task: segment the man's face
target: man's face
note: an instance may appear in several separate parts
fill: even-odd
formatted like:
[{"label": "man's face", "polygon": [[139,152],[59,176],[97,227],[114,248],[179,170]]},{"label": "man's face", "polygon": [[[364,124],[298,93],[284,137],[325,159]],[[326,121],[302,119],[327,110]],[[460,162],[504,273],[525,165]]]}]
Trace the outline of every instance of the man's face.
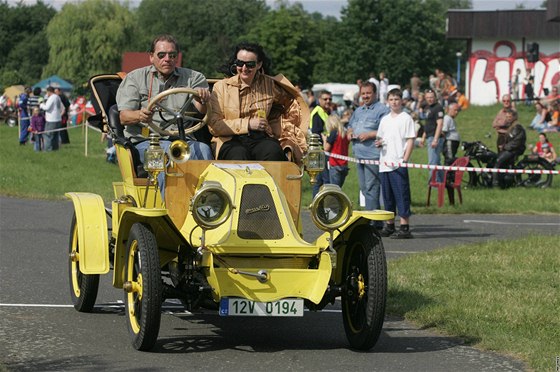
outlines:
[{"label": "man's face", "polygon": [[506,95],[502,97],[502,100],[503,108],[510,108],[511,106],[511,99],[509,95]]},{"label": "man's face", "polygon": [[425,98],[428,104],[431,105],[434,103],[435,103],[435,93],[433,92],[428,92],[426,93],[425,94]]},{"label": "man's face", "polygon": [[506,122],[510,124],[513,122],[513,115],[510,113],[506,113],[505,118]]},{"label": "man's face", "polygon": [[325,111],[329,111],[331,106],[332,98],[332,96],[327,94],[322,94],[320,98],[320,105]]},{"label": "man's face", "polygon": [[392,111],[395,112],[400,112],[402,108],[402,98],[397,95],[389,95],[388,100],[389,105]]},{"label": "man's face", "polygon": [[456,105],[450,105],[448,109],[448,114],[452,117],[456,117],[458,113],[458,106]]},{"label": "man's face", "polygon": [[174,44],[167,41],[158,41],[155,46],[154,51],[150,56],[150,61],[156,69],[158,73],[166,77],[170,76],[173,72],[176,66],[177,58],[177,52],[176,47]]},{"label": "man's face", "polygon": [[371,105],[373,102],[375,98],[372,87],[368,85],[364,85],[363,87],[362,85],[360,92],[362,100],[365,105]]}]

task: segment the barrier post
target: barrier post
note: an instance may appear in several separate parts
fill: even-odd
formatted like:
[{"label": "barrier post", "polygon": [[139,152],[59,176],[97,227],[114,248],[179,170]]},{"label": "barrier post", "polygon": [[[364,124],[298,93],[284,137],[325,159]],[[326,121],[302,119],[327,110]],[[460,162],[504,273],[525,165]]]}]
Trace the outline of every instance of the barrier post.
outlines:
[{"label": "barrier post", "polygon": [[84,105],[82,117],[82,121],[81,122],[84,128],[83,130],[85,131],[84,136],[84,145],[85,157],[89,156],[88,155],[88,132],[87,123],[85,106]]}]

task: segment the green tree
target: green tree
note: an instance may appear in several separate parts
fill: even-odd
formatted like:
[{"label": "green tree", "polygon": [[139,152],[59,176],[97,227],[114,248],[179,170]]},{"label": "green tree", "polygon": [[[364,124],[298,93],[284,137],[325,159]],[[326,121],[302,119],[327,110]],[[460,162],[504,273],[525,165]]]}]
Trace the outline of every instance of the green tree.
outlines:
[{"label": "green tree", "polygon": [[[321,77],[321,81],[353,82],[358,78],[368,79],[370,72],[377,72],[378,64],[377,52],[381,47],[379,40],[381,30],[379,22],[381,18],[381,9],[380,4],[382,0],[349,0],[347,7],[343,8],[340,25],[336,26],[330,37],[330,42],[325,44],[322,53],[322,57],[314,70],[314,77]],[[324,74],[328,74],[331,78],[325,78]]]},{"label": "green tree", "polygon": [[116,1],[106,0],[87,0],[79,4],[67,3],[48,25],[47,33],[50,49],[49,62],[45,70],[45,75],[57,74],[75,83],[84,83],[93,75],[105,72],[115,72],[120,70],[121,66],[122,52],[132,39],[135,24],[133,15],[128,8],[121,5]]},{"label": "green tree", "polygon": [[0,67],[0,85],[7,86],[15,84],[23,84],[30,85],[37,82],[41,76],[43,67],[48,63],[48,47],[46,35],[46,26],[56,12],[53,8],[40,1],[36,4],[30,6],[20,3],[12,8],[4,0],[0,4]]},{"label": "green tree", "polygon": [[312,17],[309,13],[305,12],[301,4],[297,3],[292,6],[279,1],[277,10],[271,11],[257,23],[253,29],[246,35],[246,39],[261,44],[265,49],[272,61],[273,73],[281,73],[294,83],[298,83],[305,87],[311,84],[313,69],[319,58],[318,52],[320,52],[323,43],[320,39],[320,32],[323,19]]},{"label": "green tree", "polygon": [[153,0],[143,0],[137,11],[139,30],[137,39],[128,50],[146,51],[155,35],[166,33],[174,35],[179,41],[183,54],[183,65],[202,72],[209,77],[221,77],[217,72],[218,67],[224,63],[240,35],[245,34],[252,25],[266,14],[267,8],[264,0],[215,0],[199,1],[169,0],[165,1]]},{"label": "green tree", "polygon": [[[322,58],[315,67],[315,76],[324,80],[352,82],[358,78],[367,79],[371,71],[377,73],[384,71],[391,82],[406,84],[414,71],[426,77],[436,68],[441,68],[449,72],[455,64],[455,53],[463,47],[459,42],[447,40],[445,36],[446,13],[448,8],[469,7],[471,0],[349,0],[347,7],[343,9],[340,24],[335,27],[336,32],[333,36],[334,43],[327,43]],[[327,71],[331,79],[326,79],[321,71]]]}]

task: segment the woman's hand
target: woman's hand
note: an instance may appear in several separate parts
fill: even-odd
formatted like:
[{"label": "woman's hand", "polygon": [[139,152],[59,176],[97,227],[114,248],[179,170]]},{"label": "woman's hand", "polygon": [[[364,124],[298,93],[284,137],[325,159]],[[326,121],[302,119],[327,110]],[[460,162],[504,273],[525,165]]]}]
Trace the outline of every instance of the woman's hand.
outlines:
[{"label": "woman's hand", "polygon": [[195,97],[195,101],[199,102],[200,104],[204,105],[210,100],[211,96],[209,89],[205,88],[198,88],[196,89],[195,89],[198,95],[198,97]]},{"label": "woman's hand", "polygon": [[268,122],[266,118],[251,118],[249,121],[249,130],[256,131],[264,131],[266,130],[268,126]]}]

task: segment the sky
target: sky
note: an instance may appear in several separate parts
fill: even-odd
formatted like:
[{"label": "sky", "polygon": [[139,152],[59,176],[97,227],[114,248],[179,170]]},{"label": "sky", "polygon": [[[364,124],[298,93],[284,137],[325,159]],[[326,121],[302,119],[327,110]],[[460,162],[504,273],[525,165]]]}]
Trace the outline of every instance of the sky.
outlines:
[{"label": "sky", "polygon": [[[305,10],[311,13],[316,12],[322,13],[325,16],[333,16],[339,18],[341,10],[347,4],[347,0],[287,0],[291,3],[298,2],[302,3]],[[544,0],[471,0],[473,5],[473,10],[479,10],[514,9],[518,4],[522,4],[527,9],[532,9],[539,8]],[[52,5],[59,10],[65,2],[78,2],[81,0],[44,0],[44,3]],[[22,1],[23,3],[30,4],[36,3],[36,0],[8,0],[8,4],[16,4]],[[274,7],[274,0],[265,0],[269,6]],[[140,3],[140,0],[128,0],[132,4]]]}]

